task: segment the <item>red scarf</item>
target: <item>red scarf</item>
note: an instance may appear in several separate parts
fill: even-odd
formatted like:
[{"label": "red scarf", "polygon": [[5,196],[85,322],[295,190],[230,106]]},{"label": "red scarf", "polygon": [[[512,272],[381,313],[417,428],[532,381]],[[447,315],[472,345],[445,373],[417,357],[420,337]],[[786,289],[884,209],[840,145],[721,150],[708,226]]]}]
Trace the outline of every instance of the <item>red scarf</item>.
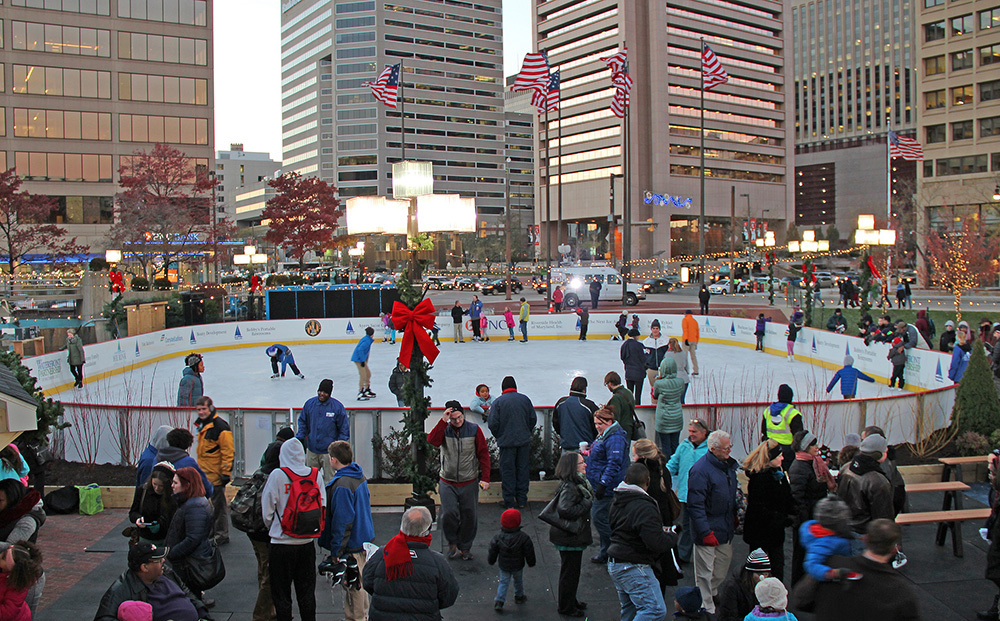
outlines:
[{"label": "red scarf", "polygon": [[392,581],[402,577],[410,576],[413,571],[413,564],[407,542],[423,543],[429,546],[433,535],[421,536],[410,536],[401,532],[386,543],[383,550],[386,567],[386,581]]},{"label": "red scarf", "polygon": [[831,492],[836,491],[837,485],[835,480],[830,472],[826,463],[821,457],[812,455],[807,452],[799,451],[795,455],[795,460],[808,461],[812,461],[814,473],[818,480],[825,483]]}]

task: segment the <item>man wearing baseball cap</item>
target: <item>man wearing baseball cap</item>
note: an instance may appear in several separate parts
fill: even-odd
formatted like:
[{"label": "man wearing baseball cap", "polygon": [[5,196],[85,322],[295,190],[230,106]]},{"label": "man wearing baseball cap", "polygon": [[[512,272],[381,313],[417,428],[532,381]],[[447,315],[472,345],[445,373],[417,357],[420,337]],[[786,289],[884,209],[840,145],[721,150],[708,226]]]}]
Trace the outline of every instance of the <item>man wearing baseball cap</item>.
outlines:
[{"label": "man wearing baseball cap", "polygon": [[116,621],[119,608],[125,601],[142,601],[152,605],[153,618],[177,621],[197,621],[211,618],[204,604],[192,594],[163,562],[169,549],[145,542],[129,547],[128,556],[128,568],[104,594],[94,621]]}]

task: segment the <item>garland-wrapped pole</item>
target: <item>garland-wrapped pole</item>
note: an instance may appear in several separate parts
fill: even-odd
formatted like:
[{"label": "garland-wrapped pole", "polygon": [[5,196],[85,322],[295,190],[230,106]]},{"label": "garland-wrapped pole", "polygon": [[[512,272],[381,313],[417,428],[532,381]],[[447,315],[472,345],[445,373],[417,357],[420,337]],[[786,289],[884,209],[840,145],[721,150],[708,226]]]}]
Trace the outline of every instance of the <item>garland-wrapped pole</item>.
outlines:
[{"label": "garland-wrapped pole", "polygon": [[803,263],[803,270],[805,285],[804,314],[806,326],[812,326],[813,294],[814,274],[813,276],[814,266],[810,257]]}]

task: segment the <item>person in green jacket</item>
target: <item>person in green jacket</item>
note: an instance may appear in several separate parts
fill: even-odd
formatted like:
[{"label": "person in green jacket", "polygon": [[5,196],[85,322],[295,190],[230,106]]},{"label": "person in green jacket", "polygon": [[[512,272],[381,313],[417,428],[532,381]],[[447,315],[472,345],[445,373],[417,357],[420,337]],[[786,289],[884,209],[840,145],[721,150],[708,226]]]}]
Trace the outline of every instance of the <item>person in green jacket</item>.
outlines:
[{"label": "person in green jacket", "polygon": [[73,329],[67,329],[67,336],[66,347],[68,354],[68,362],[70,370],[75,379],[74,388],[83,388],[83,373],[82,369],[86,359],[82,339],[77,335]]},{"label": "person in green jacket", "polygon": [[679,436],[684,424],[681,402],[685,386],[684,380],[678,377],[676,361],[668,356],[661,361],[658,374],[653,386],[653,395],[657,402],[655,418],[656,439],[661,451],[668,460],[679,446]]},{"label": "person in green jacket", "polygon": [[635,410],[635,400],[633,395],[622,383],[620,375],[613,371],[605,375],[604,384],[613,395],[605,405],[614,412],[618,423],[625,430],[627,439],[631,442],[636,415]]},{"label": "person in green jacket", "polygon": [[522,338],[521,342],[527,342],[528,339],[527,334],[527,327],[530,314],[529,306],[524,297],[520,297],[519,327],[522,334]]}]

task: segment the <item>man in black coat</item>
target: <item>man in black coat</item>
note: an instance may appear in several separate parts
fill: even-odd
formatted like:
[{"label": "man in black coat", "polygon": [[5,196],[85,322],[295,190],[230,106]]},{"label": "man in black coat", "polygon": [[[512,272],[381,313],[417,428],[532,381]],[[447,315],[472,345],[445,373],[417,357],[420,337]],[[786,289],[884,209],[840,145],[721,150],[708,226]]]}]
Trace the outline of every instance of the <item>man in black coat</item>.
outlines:
[{"label": "man in black coat", "polygon": [[589,287],[589,291],[591,299],[592,310],[597,310],[601,290],[602,290],[603,285],[596,275],[591,281]]},{"label": "man in black coat", "polygon": [[167,549],[150,543],[142,542],[129,548],[128,559],[129,567],[104,594],[94,621],[117,621],[119,608],[124,601],[142,601],[153,605],[153,618],[169,618],[181,621],[194,621],[211,618],[203,602],[194,596],[164,563]]},{"label": "man in black coat", "polygon": [[[457,599],[459,587],[450,567],[442,554],[429,549],[431,520],[430,512],[425,507],[413,507],[404,513],[399,534],[377,551],[365,565],[362,576],[363,587],[371,596],[369,621],[399,619],[435,621],[441,619],[440,611],[453,605]],[[401,557],[396,553],[400,548],[403,552]]]},{"label": "man in black coat", "polygon": [[670,551],[676,545],[676,536],[664,529],[656,501],[647,492],[651,475],[645,465],[636,463],[629,466],[623,482],[616,488],[609,519],[612,531],[611,544],[608,549],[608,571],[615,584],[621,602],[621,618],[665,618],[667,611],[662,590],[652,568],[660,556]]},{"label": "man in black coat", "polygon": [[[834,569],[844,568],[860,574],[860,578],[847,583],[837,582],[821,582],[815,592],[815,618],[819,621],[840,621],[847,619],[854,621],[907,621],[921,619],[916,596],[909,583],[891,564],[901,544],[901,531],[899,526],[889,519],[876,519],[868,525],[865,549],[862,555],[852,557],[832,556],[827,564]],[[800,605],[807,602],[797,601],[793,596],[793,605]]]},{"label": "man in black coat", "polygon": [[560,445],[563,451],[579,451],[581,441],[591,445],[597,434],[593,420],[593,416],[599,407],[586,397],[588,384],[586,377],[578,376],[572,380],[569,395],[561,398],[555,403],[552,422],[555,431],[560,435]]},{"label": "man in black coat", "polygon": [[488,424],[499,448],[500,458],[501,487],[505,508],[522,508],[526,506],[529,486],[529,452],[532,432],[537,422],[537,415],[530,399],[517,391],[516,383],[513,377],[507,375],[501,382],[502,393],[494,402],[491,408]]}]

